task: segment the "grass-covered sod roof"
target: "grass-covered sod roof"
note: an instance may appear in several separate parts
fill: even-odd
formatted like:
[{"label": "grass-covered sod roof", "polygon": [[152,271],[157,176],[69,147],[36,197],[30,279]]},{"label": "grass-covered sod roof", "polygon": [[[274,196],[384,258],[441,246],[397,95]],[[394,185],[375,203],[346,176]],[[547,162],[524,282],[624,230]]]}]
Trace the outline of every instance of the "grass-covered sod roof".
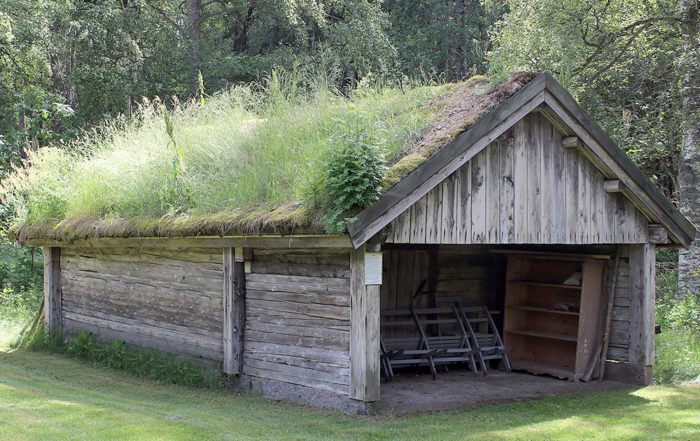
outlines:
[{"label": "grass-covered sod roof", "polygon": [[337,231],[347,214],[370,203],[442,147],[532,79],[534,74],[517,74],[494,88],[486,77],[476,77],[462,83],[399,89],[362,85],[347,96],[330,91],[327,87],[287,74],[273,74],[263,86],[237,86],[223,93],[184,104],[175,103],[168,112],[160,102],[146,102],[131,120],[115,120],[68,146],[30,151],[27,168],[17,169],[2,183],[2,199],[16,210],[16,222],[10,231],[18,240],[41,239],[72,240],[99,237],[161,237],[229,235],[265,233],[319,233]]}]

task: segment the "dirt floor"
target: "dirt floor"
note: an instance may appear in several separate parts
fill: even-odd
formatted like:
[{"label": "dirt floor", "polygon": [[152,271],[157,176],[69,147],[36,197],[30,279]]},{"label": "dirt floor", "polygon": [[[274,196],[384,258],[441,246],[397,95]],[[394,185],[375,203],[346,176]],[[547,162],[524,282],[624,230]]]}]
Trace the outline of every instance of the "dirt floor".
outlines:
[{"label": "dirt floor", "polygon": [[543,395],[553,395],[585,391],[593,391],[629,387],[630,385],[612,381],[570,382],[546,376],[538,376],[525,373],[514,372],[509,374],[494,370],[490,371],[485,377],[467,370],[453,370],[447,373],[439,373],[436,380],[426,373],[404,372],[396,376],[388,383],[382,382],[380,399],[377,410],[379,414],[393,414],[397,415],[415,412],[481,406],[489,404],[524,400]]}]

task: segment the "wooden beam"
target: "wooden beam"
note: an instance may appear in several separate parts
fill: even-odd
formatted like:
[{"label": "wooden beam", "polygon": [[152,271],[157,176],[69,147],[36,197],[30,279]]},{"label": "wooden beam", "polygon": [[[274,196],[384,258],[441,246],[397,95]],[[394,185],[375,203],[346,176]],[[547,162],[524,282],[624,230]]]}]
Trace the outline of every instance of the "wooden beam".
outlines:
[{"label": "wooden beam", "polygon": [[563,148],[574,148],[583,147],[583,143],[579,138],[574,136],[569,136],[571,137],[563,137],[561,143]]},{"label": "wooden beam", "polygon": [[32,239],[23,243],[29,246],[73,247],[102,248],[124,247],[153,248],[185,248],[189,247],[206,248],[224,248],[233,247],[256,248],[284,249],[301,248],[352,248],[350,238],[346,235],[306,235],[272,236],[259,236],[201,237],[166,238],[156,237],[109,238],[78,240],[69,242],[63,241]]},{"label": "wooden beam", "polygon": [[666,229],[663,225],[655,224],[649,224],[648,230],[648,234],[649,242],[651,243],[663,245],[667,244],[669,239],[668,237],[668,233]]},{"label": "wooden beam", "polygon": [[61,285],[60,254],[60,248],[54,247],[44,247],[44,298],[45,320],[50,332],[59,335],[62,333],[62,294]]},{"label": "wooden beam", "polygon": [[559,260],[563,260],[582,261],[588,259],[610,260],[610,255],[590,254],[567,253],[536,251],[518,250],[502,249],[490,249],[489,252],[491,253],[512,255],[528,257],[529,258],[537,258],[550,259],[555,258]]},{"label": "wooden beam", "polygon": [[350,260],[351,274],[350,282],[351,308],[350,335],[350,398],[367,402],[379,400],[380,388],[379,354],[380,350],[379,340],[380,310],[380,285],[365,285],[365,246],[361,247],[352,251]]},{"label": "wooden beam", "polygon": [[[651,367],[654,362],[655,343],[654,338],[654,313],[655,291],[655,245],[651,244],[629,245],[629,266],[630,302],[629,311],[630,323],[629,362],[651,373]],[[651,380],[650,374],[642,380],[647,385]]]},{"label": "wooden beam", "polygon": [[619,180],[605,180],[604,183],[604,188],[605,192],[610,193],[619,193],[624,191],[624,184]]},{"label": "wooden beam", "polygon": [[223,372],[229,374],[240,374],[243,363],[245,316],[245,265],[244,258],[246,251],[242,248],[225,248],[223,252],[224,281],[223,288]]}]

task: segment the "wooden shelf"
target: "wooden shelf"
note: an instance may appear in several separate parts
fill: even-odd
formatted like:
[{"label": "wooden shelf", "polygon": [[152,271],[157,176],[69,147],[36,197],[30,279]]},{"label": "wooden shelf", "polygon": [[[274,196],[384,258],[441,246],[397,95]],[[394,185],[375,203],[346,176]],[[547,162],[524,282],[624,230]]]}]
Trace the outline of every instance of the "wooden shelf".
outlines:
[{"label": "wooden shelf", "polygon": [[568,335],[551,333],[537,331],[527,330],[513,329],[511,330],[506,330],[506,333],[542,338],[556,340],[567,341],[577,343],[577,337]]},{"label": "wooden shelf", "polygon": [[534,374],[547,374],[564,379],[573,379],[575,372],[573,368],[570,368],[539,362],[523,360],[517,360],[511,362],[512,369],[517,370],[525,370]]},{"label": "wooden shelf", "polygon": [[509,282],[516,283],[520,283],[533,286],[551,287],[558,288],[562,288],[574,290],[579,291],[582,289],[582,285],[569,285],[557,283],[552,283],[535,281],[525,280],[512,280]]},{"label": "wooden shelf", "polygon": [[516,305],[512,306],[507,306],[508,309],[512,309],[519,310],[539,312],[557,314],[564,315],[579,316],[580,314],[579,312],[558,310],[556,309],[546,308],[534,306],[522,305]]},{"label": "wooden shelf", "polygon": [[[561,378],[590,380],[596,373],[589,370],[598,349],[602,292],[605,261],[586,257],[577,262],[570,256],[552,254],[545,256],[534,256],[524,253],[508,255],[504,326],[504,342],[507,347],[514,347],[509,360],[515,369],[522,369],[537,374],[547,374]],[[577,285],[550,282],[566,280],[575,271],[581,271],[581,283]],[[578,308],[579,312],[564,310],[569,308]]]}]

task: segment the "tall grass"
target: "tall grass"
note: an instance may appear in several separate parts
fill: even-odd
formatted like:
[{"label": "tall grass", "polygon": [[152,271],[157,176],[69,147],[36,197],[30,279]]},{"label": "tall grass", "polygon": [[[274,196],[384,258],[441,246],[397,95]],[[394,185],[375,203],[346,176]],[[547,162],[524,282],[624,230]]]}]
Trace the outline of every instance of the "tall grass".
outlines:
[{"label": "tall grass", "polygon": [[135,117],[129,121],[117,119],[90,133],[67,148],[46,148],[29,154],[28,166],[13,173],[2,185],[3,196],[16,207],[19,223],[29,224],[66,218],[101,218],[215,213],[236,208],[256,206],[270,208],[301,201],[310,206],[319,201],[309,200],[308,188],[316,188],[322,159],[341,129],[351,124],[361,126],[390,163],[397,160],[432,119],[434,111],[426,103],[441,91],[441,87],[414,87],[401,91],[388,87],[362,85],[348,96],[342,96],[323,83],[298,72],[286,73],[277,71],[270,75],[262,84],[237,86],[201,101],[168,104],[173,137],[181,153],[174,152],[165,124],[165,105],[159,101],[144,101]]}]

